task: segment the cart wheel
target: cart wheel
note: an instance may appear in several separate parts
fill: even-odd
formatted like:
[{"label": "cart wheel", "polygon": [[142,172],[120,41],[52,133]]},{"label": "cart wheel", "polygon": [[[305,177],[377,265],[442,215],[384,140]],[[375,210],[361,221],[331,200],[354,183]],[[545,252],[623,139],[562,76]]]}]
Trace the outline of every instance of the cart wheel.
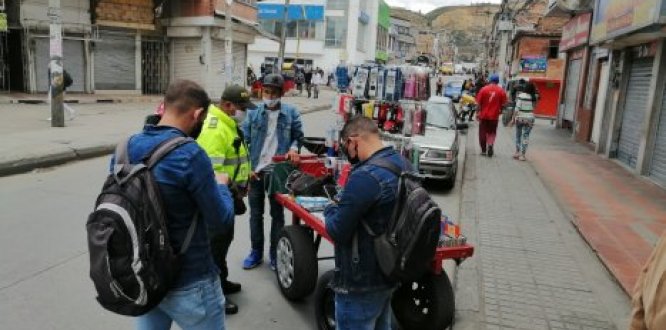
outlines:
[{"label": "cart wheel", "polygon": [[277,269],[276,273],[278,284],[284,296],[290,300],[297,300],[305,297],[312,293],[315,288],[318,274],[318,268],[315,250],[311,234],[303,226],[290,225],[283,228],[280,234],[277,245]]},{"label": "cart wheel", "polygon": [[453,289],[448,276],[443,272],[439,275],[429,274],[417,282],[405,283],[394,293],[391,304],[396,319],[401,329],[408,330],[416,329],[421,330],[439,330],[444,329],[452,324],[455,310],[455,305]]},{"label": "cart wheel", "polygon": [[336,326],[335,319],[335,301],[334,303],[335,294],[331,286],[334,274],[333,269],[323,274],[319,280],[315,292],[315,313],[318,330],[335,330]]}]

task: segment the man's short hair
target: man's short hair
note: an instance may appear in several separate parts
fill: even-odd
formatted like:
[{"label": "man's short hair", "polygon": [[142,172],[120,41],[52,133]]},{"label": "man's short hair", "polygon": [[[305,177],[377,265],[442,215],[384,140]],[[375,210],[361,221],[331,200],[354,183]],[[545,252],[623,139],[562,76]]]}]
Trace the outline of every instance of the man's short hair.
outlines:
[{"label": "man's short hair", "polygon": [[341,139],[344,140],[351,136],[366,134],[379,135],[379,130],[377,125],[372,119],[359,115],[357,115],[348,120],[344,126],[340,134]]},{"label": "man's short hair", "polygon": [[193,108],[197,108],[201,107],[206,111],[211,102],[205,90],[200,85],[193,81],[189,80],[176,80],[175,82],[171,83],[167,89],[164,100],[165,108],[167,107],[176,109],[179,113],[183,113]]}]

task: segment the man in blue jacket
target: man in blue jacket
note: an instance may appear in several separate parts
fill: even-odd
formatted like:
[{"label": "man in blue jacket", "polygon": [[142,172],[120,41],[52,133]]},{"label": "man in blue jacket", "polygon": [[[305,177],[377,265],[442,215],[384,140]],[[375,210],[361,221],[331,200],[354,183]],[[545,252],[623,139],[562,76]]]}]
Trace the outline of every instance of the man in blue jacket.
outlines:
[{"label": "man in blue jacket", "polygon": [[[215,175],[211,162],[205,151],[194,142],[183,145],[170,152],[153,168],[152,173],[158,185],[165,207],[169,239],[174,251],[180,251],[195,213],[199,212],[197,227],[182,261],[182,268],[177,282],[157,307],[136,319],[137,329],[169,329],[174,321],[183,329],[225,329],[224,298],[220,283],[219,272],[210,250],[208,233],[220,233],[229,230],[234,220],[233,200],[227,186],[229,179],[225,174]],[[129,140],[128,152],[131,163],[138,163],[157,146],[168,139],[179,136],[196,138],[201,131],[210,101],[205,91],[195,82],[180,79],[169,86],[165,95],[165,111],[157,125],[146,125],[141,133],[135,135]]]},{"label": "man in blue jacket", "polygon": [[[269,74],[264,78],[262,90],[263,103],[254,110],[249,110],[246,118],[241,127],[249,149],[251,168],[249,190],[251,249],[250,253],[244,261],[243,268],[248,269],[255,268],[263,262],[264,236],[264,229],[263,218],[266,192],[272,167],[272,157],[278,155],[286,155],[289,161],[299,161],[298,150],[301,140],[304,136],[300,114],[295,107],[281,102],[284,80],[279,74]],[[278,237],[284,225],[284,213],[283,208],[272,195],[268,196],[270,204],[271,223],[269,256],[271,269],[276,270],[276,246]]]},{"label": "man in blue jacket", "polygon": [[371,119],[359,116],[348,121],[340,134],[340,148],[353,166],[348,182],[339,197],[339,202],[326,208],[324,213],[326,229],[335,244],[335,269],[333,287],[335,293],[335,308],[336,326],[338,330],[390,330],[390,300],[397,283],[390,280],[382,273],[374,250],[373,239],[364,227],[363,221],[377,234],[384,233],[394,207],[398,183],[398,177],[386,168],[375,165],[373,161],[380,159],[388,161],[403,169],[408,169],[410,165],[391,147],[384,147],[377,126]]}]

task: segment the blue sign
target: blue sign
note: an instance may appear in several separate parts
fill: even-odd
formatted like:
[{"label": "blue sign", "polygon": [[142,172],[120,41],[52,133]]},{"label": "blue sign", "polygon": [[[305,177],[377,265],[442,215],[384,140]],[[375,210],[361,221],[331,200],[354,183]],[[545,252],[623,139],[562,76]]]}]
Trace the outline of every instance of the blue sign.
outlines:
[{"label": "blue sign", "polygon": [[[290,4],[288,10],[288,20],[300,20],[319,21],[324,20],[324,6],[320,5],[300,5]],[[257,19],[261,20],[280,20],[284,19],[284,11],[285,5],[283,4],[267,3],[257,3],[258,11]]]},{"label": "blue sign", "polygon": [[526,73],[542,73],[547,71],[547,60],[545,57],[535,56],[524,56],[520,61],[521,72]]}]

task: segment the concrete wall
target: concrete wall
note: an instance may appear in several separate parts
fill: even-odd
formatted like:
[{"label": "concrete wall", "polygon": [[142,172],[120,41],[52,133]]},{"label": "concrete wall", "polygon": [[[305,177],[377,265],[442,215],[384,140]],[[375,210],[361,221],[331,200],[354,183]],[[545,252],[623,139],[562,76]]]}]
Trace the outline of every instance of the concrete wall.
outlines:
[{"label": "concrete wall", "polygon": [[99,21],[119,22],[152,25],[154,20],[153,4],[153,0],[134,0],[130,1],[126,0],[100,0],[94,9],[96,16],[97,23],[103,23]]},{"label": "concrete wall", "polygon": [[[559,38],[545,37],[523,37],[514,42],[514,47],[516,47],[515,55],[513,59],[515,65],[517,66],[523,56],[541,56],[548,57],[549,51],[550,40],[559,40]],[[517,74],[521,76],[532,77],[546,77],[556,79],[563,79],[563,72],[565,64],[563,58],[558,58],[556,59],[548,59],[548,65],[546,73],[523,73],[518,71]]]},{"label": "concrete wall", "polygon": [[[90,0],[61,0],[61,15],[63,24],[63,28],[65,32],[81,33],[82,32],[90,31]],[[32,29],[42,29],[47,30],[49,27],[49,18],[47,15],[49,4],[49,0],[21,0],[20,17],[20,22],[23,27],[29,27]]]}]

